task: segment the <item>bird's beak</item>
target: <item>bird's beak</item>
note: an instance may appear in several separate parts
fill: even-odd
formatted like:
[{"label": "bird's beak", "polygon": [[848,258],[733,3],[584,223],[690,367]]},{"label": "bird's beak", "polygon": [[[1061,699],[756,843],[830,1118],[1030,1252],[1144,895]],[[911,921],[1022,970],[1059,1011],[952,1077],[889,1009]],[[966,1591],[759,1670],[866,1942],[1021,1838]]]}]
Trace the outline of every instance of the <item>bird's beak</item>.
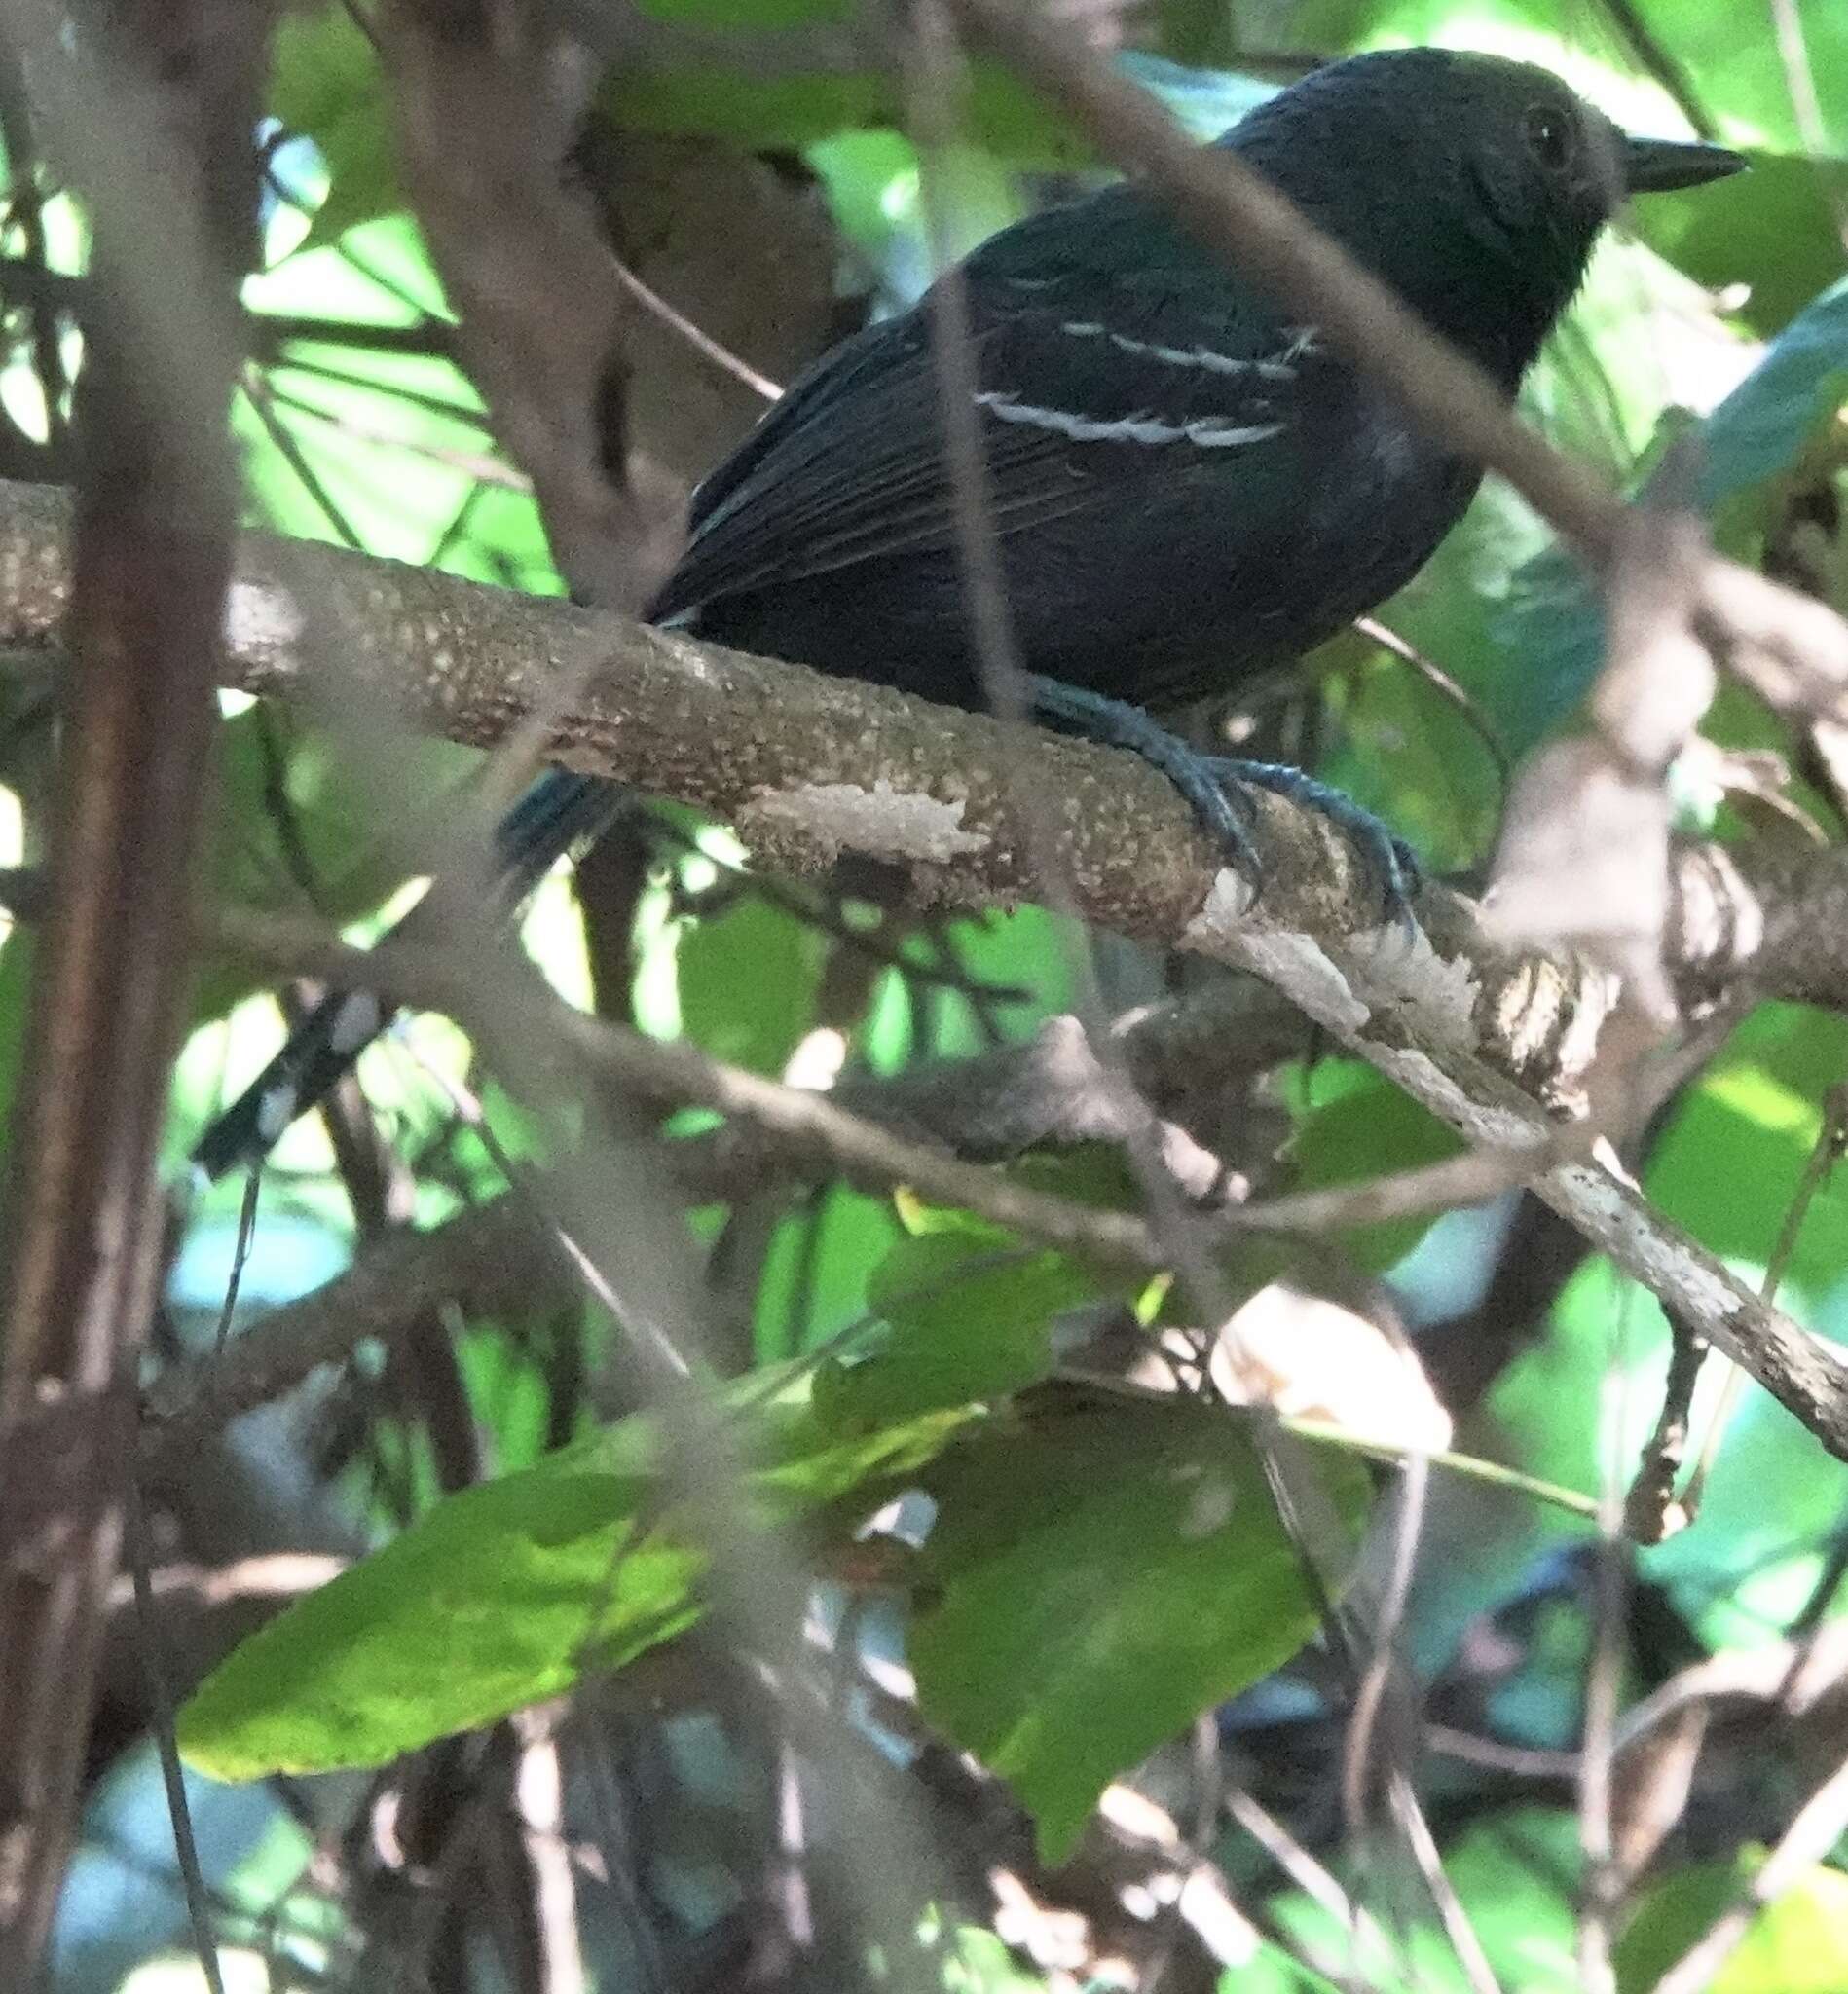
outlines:
[{"label": "bird's beak", "polygon": [[1713,144],[1626,136],[1621,144],[1625,190],[1631,195],[1688,188],[1726,177],[1741,170],[1749,164],[1742,155]]}]

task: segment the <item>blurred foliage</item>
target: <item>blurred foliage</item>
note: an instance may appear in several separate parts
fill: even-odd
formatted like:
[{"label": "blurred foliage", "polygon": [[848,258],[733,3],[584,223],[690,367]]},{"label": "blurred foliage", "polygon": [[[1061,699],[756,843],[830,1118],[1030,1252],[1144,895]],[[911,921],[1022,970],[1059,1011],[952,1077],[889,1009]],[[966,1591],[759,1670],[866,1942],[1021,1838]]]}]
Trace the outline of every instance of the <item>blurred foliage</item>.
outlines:
[{"label": "blurred foliage", "polygon": [[[181,1732],[195,1765],[227,1777],[377,1764],[675,1645],[713,1604],[716,1532],[747,1559],[851,1570],[866,1517],[903,1490],[927,1492],[937,1519],[921,1552],[872,1587],[911,1607],[906,1655],[926,1717],[1012,1784],[1052,1861],[1072,1852],[1102,1790],[1219,1705],[1229,1737],[1328,1617],[1284,1531],[1249,1416],[1078,1389],[1058,1377],[1079,1329],[1127,1322],[1145,1342],[1189,1316],[1184,1286],[1127,1283],[953,1215],[840,1185],[778,1186],[697,1218],[738,1333],[702,1406],[595,1426],[581,1385],[621,1332],[599,1314],[463,1324],[462,1385],[496,1478],[438,1500],[429,1474],[389,1482],[376,1398],[360,1398],[374,1442],[337,1454],[346,1517],[379,1550],[245,1643],[188,1705]],[[1573,316],[1525,392],[1533,420],[1629,488],[1693,496],[1728,552],[1763,562],[1842,496],[1848,378],[1848,6],[1793,0],[1812,90],[1793,86],[1767,10],[1701,0],[1168,0],[1129,17],[1125,63],[1201,134],[1221,129],[1311,56],[1426,40],[1545,60],[1636,129],[1705,131],[1752,153],[1754,171],[1719,188],[1654,202],[1600,254]],[[530,590],[559,589],[532,496],[498,456],[479,397],[453,362],[441,291],[404,204],[377,52],[344,5],[292,9],[278,41],[268,268],[250,283],[258,354],[236,416],[253,523]],[[828,1033],[850,1079],[1016,1041],[1084,987],[1067,924],[1035,908],[925,927],[850,889],[815,900],[757,890],[729,842],[679,814],[649,839],[620,935],[632,977],[605,1005],[760,1074],[783,1075]],[[1571,720],[1602,635],[1590,592],[1517,500],[1491,489],[1423,574],[1381,615],[1464,696],[1350,635],[1316,659],[1322,769],[1403,829],[1439,869],[1482,863],[1502,802],[1499,761]],[[917,158],[894,66],[874,56],[845,0],[645,0],[595,108],[630,135],[745,150],[811,187],[836,233],[844,317],[909,300],[929,274]],[[1563,1752],[1577,1744],[1591,1611],[1579,1523],[1519,1492],[1438,1480],[1406,1642],[1433,1683],[1492,1635],[1513,1657],[1470,1716],[1514,1745]],[[1763,1275],[1822,1130],[1823,1094],[1848,1073],[1848,1022],[1781,1007],[1753,1015],[1666,1113],[1641,1170],[1649,1197],[1751,1279]],[[1844,1471],[1753,1387],[1734,1412],[1701,1522],[1637,1564],[1690,1654],[1733,1652],[1783,1633],[1844,1528]],[[402,879],[402,846],[330,731],[240,710],[225,725],[207,890],[230,903],[320,914],[369,939]],[[1534,1325],[1476,1320],[1506,1355],[1457,1445],[1585,1493],[1634,1461],[1658,1401],[1668,1338],[1654,1302],[1591,1258]],[[1446,1873],[1508,1994],[1573,1989],[1579,1828],[1570,1808],[1449,1769],[1437,1820]],[[1452,1153],[1452,1138],[1374,1074],[1311,1052],[1271,1071],[1248,1103],[1271,1191],[1362,1183]],[[496,1135],[520,1157],[558,1146],[486,1079],[461,1031],[424,1019],[361,1067],[426,1223],[498,1192],[501,1168],[406,1051],[479,1093]],[[1500,1230],[1448,1219],[1373,1226],[1304,1248],[1243,1241],[1216,1271],[1234,1300],[1281,1276],[1347,1295],[1384,1277],[1415,1329],[1495,1274]],[[1370,1988],[1470,1985],[1425,1912],[1362,1941],[1228,1836],[1219,1850],[1265,1930],[1227,1988],[1312,1988],[1355,1955]],[[978,59],[943,200],[958,247],[1102,168],[1035,93]],[[1717,1985],[1732,1993],[1848,1986],[1848,1881],[1822,1867],[1761,1911]],[[216,969],[200,982],[168,1137],[175,1155],[277,1042],[277,1011],[248,975]],[[1617,1948],[1618,1985],[1647,1986],[1748,1884],[1751,1855],[1711,1862],[1694,1834],[1663,1856]],[[303,1222],[346,1250],[356,1231],[325,1133],[292,1129],[270,1173],[245,1289],[284,1297]],[[1848,1190],[1831,1182],[1809,1206],[1782,1274],[1781,1303],[1825,1335],[1848,1318]],[[0,377],[4,418],[57,476],[58,388],[16,309]],[[527,922],[527,945],[563,991],[584,1002],[610,951],[555,880]],[[1339,1589],[1378,1478],[1320,1450],[1311,1464]],[[1110,1202],[1137,1195],[1116,1157],[1015,1162],[1022,1179]],[[970,1988],[1042,1985],[990,1933],[964,1930],[943,1979]],[[36,849],[43,732],[13,714],[0,769]],[[439,806],[474,762],[435,745],[393,768],[406,811]],[[0,945],[0,1103],[17,1072],[27,942]],[[196,1200],[187,1271],[228,1265],[239,1185]],[[1744,696],[1728,694],[1711,727],[1727,744],[1801,749]],[[79,267],[82,228],[55,195],[41,232],[54,269]],[[1840,537],[1815,553],[1815,585],[1848,603]],[[1366,1862],[1332,1830],[1332,1868],[1362,1894]],[[728,1499],[716,1506],[687,1462],[716,1465]],[[1805,786],[1797,795],[1837,835],[1831,799]],[[1646,1682],[1652,1655],[1634,1635],[1630,1680]]]},{"label": "blurred foliage", "polygon": [[[739,1430],[637,1419],[553,1453],[536,1465],[448,1497],[369,1560],[304,1600],[241,1646],[187,1707],[180,1739],[194,1764],[229,1779],[383,1763],[452,1732],[476,1726],[566,1690],[585,1668],[610,1670],[671,1638],[697,1619],[714,1531],[763,1531],[856,1495],[907,1486],[973,1414],[961,1408],[842,1438],[796,1405],[780,1407]],[[737,1476],[743,1509],[716,1520],[704,1481]],[[429,1669],[431,1616],[443,1626],[443,1669],[434,1680]]]},{"label": "blurred foliage", "polygon": [[[1816,1865],[1754,1914],[1737,1948],[1706,1984],[1708,1994],[1826,1994],[1848,1978],[1848,1874]],[[1754,1860],[1731,1865],[1707,1865],[1651,1892],[1640,1905],[1616,1954],[1619,1994],[1643,1994],[1703,1935],[1711,1921],[1739,1903],[1759,1865]]]}]

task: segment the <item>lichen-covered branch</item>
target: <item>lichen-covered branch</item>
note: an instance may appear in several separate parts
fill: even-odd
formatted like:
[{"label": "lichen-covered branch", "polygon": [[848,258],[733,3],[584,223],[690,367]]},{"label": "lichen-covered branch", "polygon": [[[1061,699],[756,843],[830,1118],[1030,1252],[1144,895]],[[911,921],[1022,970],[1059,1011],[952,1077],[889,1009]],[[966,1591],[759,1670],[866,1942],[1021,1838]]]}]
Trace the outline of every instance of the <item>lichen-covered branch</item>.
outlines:
[{"label": "lichen-covered branch", "polygon": [[[251,537],[242,544],[227,648],[227,680],[248,691],[300,700],[309,691],[305,631],[322,617],[355,637],[343,664],[425,730],[488,746],[540,705],[561,672],[591,689],[551,730],[557,758],[727,816],[769,868],[811,870],[848,850],[888,861],[917,905],[1003,905],[1043,893],[1011,774],[1022,751],[1034,759],[1037,794],[1054,798],[1062,892],[1088,920],[1254,972],[1479,1146],[1535,1153],[1537,1193],[1796,1413],[1834,1451],[1848,1455],[1848,1378],[1830,1350],[1753,1294],[1600,1162],[1560,1152],[1561,1129],[1611,1009],[1610,979],[1572,957],[1505,951],[1485,938],[1470,902],[1434,885],[1420,893],[1416,928],[1386,923],[1366,862],[1325,820],[1277,798],[1259,797],[1254,834],[1267,880],[1261,901],[1215,855],[1169,785],[1133,757],[1031,732],[1004,753],[998,721],[721,649],[616,617],[328,549]],[[1764,993],[1813,999],[1827,986],[1830,938],[1787,910],[1836,902],[1848,864],[1838,853],[1747,868],[1707,847],[1681,870],[1699,890],[1672,925],[1684,969],[1708,987],[1751,981]],[[0,485],[0,646],[16,653],[56,647],[68,589],[59,494]],[[1791,978],[1771,940],[1792,934]]]}]

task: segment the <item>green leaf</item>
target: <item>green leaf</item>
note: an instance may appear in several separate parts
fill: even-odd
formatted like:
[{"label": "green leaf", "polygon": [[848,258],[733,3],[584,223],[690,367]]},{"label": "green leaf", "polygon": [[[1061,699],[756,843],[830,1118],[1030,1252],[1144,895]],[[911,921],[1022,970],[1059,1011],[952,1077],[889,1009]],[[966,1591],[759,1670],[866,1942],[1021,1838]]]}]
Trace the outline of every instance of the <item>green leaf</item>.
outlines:
[{"label": "green leaf", "polygon": [[[1293,1140],[1291,1191],[1318,1190],[1351,1184],[1429,1163],[1459,1153],[1463,1146],[1454,1132],[1398,1088],[1370,1069],[1350,1073],[1338,1095],[1312,1108]],[[1351,1229],[1342,1237],[1346,1253],[1364,1271],[1381,1272],[1394,1264],[1415,1246],[1435,1220],[1427,1215]]]},{"label": "green leaf", "polygon": [[703,64],[684,68],[665,67],[639,74],[620,64],[601,103],[614,124],[637,132],[716,139],[747,150],[795,150],[844,132],[891,123],[887,89],[875,75],[829,72],[764,75]]},{"label": "green leaf", "polygon": [[763,1498],[767,1519],[782,1523],[851,1496],[859,1498],[869,1485],[883,1486],[906,1479],[930,1462],[958,1431],[973,1422],[962,1410],[938,1411],[858,1434],[843,1435],[804,1406],[784,1423],[779,1460],[760,1468],[751,1478],[751,1491]]},{"label": "green leaf", "polygon": [[376,49],[344,0],[331,0],[316,11],[292,10],[285,14],[276,34],[272,111],[287,131],[314,140],[329,172],[329,188],[305,239],[310,245],[333,240],[353,225],[404,207],[390,134],[385,83]]},{"label": "green leaf", "polygon": [[[1733,0],[1640,0],[1637,11],[1642,23],[1683,65],[1702,103],[1720,122],[1720,138],[1802,156],[1811,149],[1793,101],[1789,69],[1767,14],[1738,7]],[[1822,117],[1824,151],[1837,158],[1848,153],[1848,14],[1829,0],[1796,0],[1803,55],[1815,86]]]},{"label": "green leaf", "polygon": [[792,1358],[864,1315],[866,1285],[871,1271],[901,1233],[890,1197],[874,1198],[838,1182],[827,1188],[775,1230],[758,1280],[753,1314],[754,1350],[759,1362]]},{"label": "green leaf", "polygon": [[[1766,1265],[1822,1130],[1822,1092],[1848,1071],[1848,1020],[1795,1008],[1774,1007],[1754,1015],[1687,1095],[1651,1154],[1644,1184],[1653,1203],[1714,1251],[1749,1266]],[[1801,1307],[1801,1289],[1823,1294],[1837,1284],[1848,1262],[1848,1171],[1837,1171],[1810,1202],[1786,1273],[1797,1291],[1786,1305]]]},{"label": "green leaf", "polygon": [[[727,68],[721,62],[636,71],[619,65],[600,100],[600,107],[617,125],[639,131],[715,138],[751,150],[794,149],[858,129],[904,127],[903,91],[888,71],[782,73]],[[1045,168],[1094,166],[1094,156],[1050,102],[999,63],[980,57],[971,64],[965,126],[969,142],[985,148],[1003,162]]]},{"label": "green leaf", "polygon": [[689,922],[678,950],[681,1019],[685,1033],[716,1057],[770,1076],[778,1075],[809,1026],[829,944],[823,933],[755,894],[744,894],[718,917]]},{"label": "green leaf", "polygon": [[[1755,1915],[1742,1940],[1708,1985],[1707,1994],[1835,1994],[1848,1983],[1848,1873],[1818,1865]],[[1619,1994],[1645,1994],[1719,1915],[1744,1898],[1755,1863],[1702,1865],[1671,1875],[1645,1892],[1612,1955]]]},{"label": "green leaf", "polygon": [[[216,739],[218,781],[208,817],[205,872],[213,897],[226,905],[299,913],[306,894],[294,868],[298,858],[312,876],[316,910],[340,925],[371,913],[405,878],[391,839],[379,833],[364,783],[356,784],[335,742],[325,735],[294,733],[269,714],[251,709],[221,725]],[[475,758],[466,751],[436,740],[407,744],[400,758],[406,794],[434,795],[471,770]],[[201,1019],[220,1015],[246,993],[275,986],[274,975],[234,960],[214,960],[196,988],[194,1016]],[[287,841],[278,822],[278,800],[287,806]],[[271,737],[278,743],[275,765],[264,743]]]},{"label": "green leaf", "polygon": [[[1575,1958],[1576,1917],[1574,1895],[1582,1862],[1576,1817],[1570,1809],[1499,1808],[1446,1842],[1444,1869],[1481,1943],[1497,1984],[1515,1994],[1583,1994]],[[1370,1994],[1467,1994],[1472,1984],[1436,1921],[1396,1921],[1390,1939],[1379,1924],[1359,1934],[1322,1902],[1290,1890],[1272,1897],[1268,1907],[1276,1928],[1314,1957],[1352,1966],[1346,1986],[1364,1986]],[[1245,1978],[1222,1981],[1223,1994],[1245,1994]],[[1282,1987],[1324,1987],[1326,1981],[1291,1979]]]},{"label": "green leaf", "polygon": [[33,961],[35,950],[31,931],[22,926],[15,926],[0,943],[0,1130],[13,1127],[13,1112],[20,1072],[20,1063],[29,1010]]},{"label": "green leaf", "polygon": [[1096,1295],[1095,1277],[1055,1252],[1022,1252],[998,1237],[941,1231],[904,1238],[884,1257],[869,1283],[869,1307],[883,1318],[884,1335],[871,1354],[849,1361],[833,1360],[820,1369],[814,1386],[816,1417],[833,1430],[855,1431],[934,1410],[1000,1396],[1046,1378],[1054,1363],[1053,1329],[1056,1314]]},{"label": "green leaf", "polygon": [[1696,281],[1717,289],[1741,283],[1750,287],[1739,314],[1760,336],[1772,336],[1841,272],[1842,244],[1834,217],[1848,190],[1848,163],[1754,150],[1749,172],[1682,195],[1637,202],[1628,221],[1639,237]]},{"label": "green leaf", "polygon": [[1008,1175],[1032,1190],[1103,1211],[1141,1212],[1145,1207],[1145,1191],[1123,1146],[1113,1141],[1087,1140],[1059,1149],[1024,1155],[1010,1166]]},{"label": "green leaf", "polygon": [[[1552,66],[1630,129],[1672,133],[1682,127],[1674,101],[1659,84],[1590,54],[1557,0],[1300,0],[1282,12],[1291,47],[1342,50],[1402,42],[1474,48]],[[1718,122],[1721,140],[1799,154],[1808,150],[1793,104],[1788,73],[1765,14],[1729,0],[1636,0],[1630,9],[1643,32],[1681,68],[1704,110]],[[1823,111],[1826,150],[1848,154],[1848,13],[1827,0],[1799,0],[1804,50]]]},{"label": "green leaf", "polygon": [[[752,150],[795,149],[856,131],[902,129],[907,121],[903,90],[890,69],[769,73],[726,66],[721,59],[684,66],[617,67],[600,98],[601,108],[617,124],[639,131],[716,138]],[[1101,164],[1092,148],[1050,101],[1004,64],[979,55],[970,62],[964,137],[1002,164],[1045,170],[1095,168]],[[1120,66],[1168,103],[1184,124],[1201,137],[1216,136],[1276,87],[1231,71],[1192,68],[1152,55],[1132,55],[1120,58]],[[653,10],[699,25],[765,28],[843,18],[842,0],[653,0]]]},{"label": "green leaf", "polygon": [[1818,295],[1768,347],[1756,367],[1701,425],[1699,502],[1711,517],[1735,498],[1791,466],[1801,455],[1816,432],[1848,400],[1848,278]]},{"label": "green leaf", "polygon": [[[179,1742],[190,1763],[230,1781],[376,1764],[570,1688],[586,1665],[610,1670],[689,1627],[705,1608],[699,1583],[710,1563],[703,1532],[714,1526],[688,1515],[681,1491],[651,1471],[662,1441],[658,1423],[638,1418],[560,1452],[529,1470],[447,1497],[397,1538],[258,1631],[217,1667],[179,1714]],[[945,1413],[848,1439],[824,1430],[799,1405],[766,1410],[739,1440],[757,1439],[758,1459],[717,1524],[743,1534],[812,1513],[875,1482],[910,1478],[965,1422]]]},{"label": "green leaf", "polygon": [[197,1768],[228,1781],[382,1763],[451,1732],[485,1723],[571,1686],[587,1650],[611,1667],[687,1626],[695,1615],[691,1586],[707,1562],[704,1552],[652,1535],[642,1522],[646,1479],[540,1468],[449,1496],[403,1535],[262,1628],[216,1669],[179,1714],[181,1751]]},{"label": "green leaf", "polygon": [[[1707,517],[1731,524],[1736,546],[1740,508],[1766,480],[1794,463],[1822,423],[1841,404],[1844,375],[1848,373],[1848,280],[1818,297],[1769,347],[1753,372],[1691,432],[1701,469],[1698,499]],[[1514,735],[1519,746],[1557,721],[1587,689],[1603,656],[1603,610],[1572,557],[1551,547],[1520,568],[1505,605],[1491,624],[1499,648],[1523,661],[1518,681],[1529,696],[1526,722]]]},{"label": "green leaf", "polygon": [[[1070,1852],[1103,1789],[1202,1713],[1272,1671],[1314,1635],[1319,1609],[1276,1514],[1247,1424],[1236,1416],[1196,1406],[1110,1403],[986,1424],[943,1456],[922,1479],[939,1505],[924,1563],[942,1583],[941,1597],[915,1616],[907,1644],[924,1715],[1004,1778],[1035,1818],[1042,1854],[1054,1864]],[[1356,1464],[1323,1457],[1320,1482],[1346,1526],[1355,1527],[1365,1507],[1369,1478]]]},{"label": "green leaf", "polygon": [[844,24],[853,15],[851,0],[641,0],[640,12],[654,19],[708,31],[783,29],[811,24]]},{"label": "green leaf", "polygon": [[244,298],[254,314],[318,321],[326,337],[284,336],[263,371],[279,397],[268,411],[290,447],[282,449],[247,395],[234,402],[233,417],[256,522],[283,535],[319,539],[344,537],[344,527],[367,552],[543,595],[562,590],[532,493],[482,481],[475,466],[490,444],[476,390],[441,353],[389,351],[398,329],[449,315],[418,227],[408,214],[393,212],[368,223],[359,241],[301,250],[248,278]]},{"label": "green leaf", "polygon": [[1500,1985],[1525,1994],[1583,1994],[1575,1949],[1578,1926],[1575,1889],[1582,1863],[1579,1821],[1571,1809],[1534,1807],[1499,1810],[1469,1828],[1445,1850],[1445,1869],[1472,1922]]},{"label": "green leaf", "polygon": [[1356,633],[1335,640],[1342,649],[1366,658],[1353,670],[1325,680],[1328,711],[1339,716],[1340,741],[1334,752],[1318,763],[1318,773],[1411,841],[1432,871],[1444,872],[1480,863],[1494,842],[1502,792],[1497,762],[1478,722],[1400,659],[1375,649]]}]

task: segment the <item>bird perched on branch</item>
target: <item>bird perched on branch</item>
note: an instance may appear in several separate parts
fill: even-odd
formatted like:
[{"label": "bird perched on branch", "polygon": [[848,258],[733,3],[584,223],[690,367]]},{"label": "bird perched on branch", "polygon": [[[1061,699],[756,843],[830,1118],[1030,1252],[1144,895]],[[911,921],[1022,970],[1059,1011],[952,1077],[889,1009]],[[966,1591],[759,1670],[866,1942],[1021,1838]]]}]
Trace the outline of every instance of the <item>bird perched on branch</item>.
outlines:
[{"label": "bird perched on branch", "polygon": [[[1139,752],[1166,772],[1238,865],[1251,864],[1243,830],[1251,789],[1284,790],[1345,824],[1376,861],[1388,904],[1403,906],[1411,859],[1381,825],[1296,769],[1201,756],[1158,725],[1148,711],[1221,692],[1307,650],[1410,580],[1468,505],[1481,472],[1419,430],[1317,333],[1235,276],[1135,185],[1120,185],[1008,227],[962,264],[990,503],[1015,643],[1035,716],[1051,725]],[[1259,107],[1217,142],[1257,169],[1512,394],[1581,280],[1599,229],[1629,195],[1690,186],[1735,171],[1743,161],[1714,146],[1626,136],[1547,71],[1486,55],[1415,49],[1365,55],[1322,68]],[[958,496],[942,443],[929,300],[846,341],[794,387],[695,494],[687,550],[652,607],[654,619],[740,648],[968,706],[983,698],[956,543]],[[195,1152],[210,1174],[258,1157],[291,1118],[323,1094],[382,1022],[371,998],[332,995]],[[516,901],[561,855],[605,825],[618,792],[599,780],[558,771],[541,778],[499,829],[499,852]]]}]

